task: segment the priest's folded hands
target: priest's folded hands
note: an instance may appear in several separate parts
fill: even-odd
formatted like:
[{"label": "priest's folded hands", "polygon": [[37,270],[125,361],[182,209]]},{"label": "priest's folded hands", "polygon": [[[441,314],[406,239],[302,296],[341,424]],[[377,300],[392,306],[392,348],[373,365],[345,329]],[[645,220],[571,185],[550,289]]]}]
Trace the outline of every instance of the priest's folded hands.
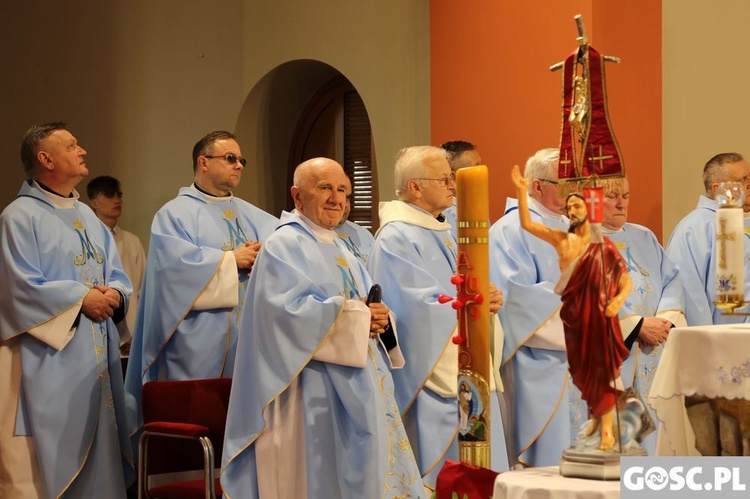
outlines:
[{"label": "priest's folded hands", "polygon": [[116,310],[120,305],[120,294],[115,290],[105,286],[95,286],[84,296],[81,310],[86,316],[97,322],[101,322],[113,316]]}]

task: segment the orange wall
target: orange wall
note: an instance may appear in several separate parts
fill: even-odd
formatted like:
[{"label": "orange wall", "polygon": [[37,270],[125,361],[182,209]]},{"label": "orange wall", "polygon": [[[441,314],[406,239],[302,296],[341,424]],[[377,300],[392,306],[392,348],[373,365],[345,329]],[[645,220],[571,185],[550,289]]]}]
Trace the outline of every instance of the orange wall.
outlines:
[{"label": "orange wall", "polygon": [[516,196],[509,179],[512,165],[525,163],[527,157],[540,148],[558,146],[561,120],[561,72],[549,72],[549,66],[564,59],[576,46],[577,31],[573,16],[579,13],[583,15],[591,45],[603,54],[620,56],[623,61],[620,65],[607,64],[609,110],[631,185],[630,221],[647,225],[659,236],[662,230],[661,112],[661,3],[650,0],[632,0],[628,2],[607,2],[599,0],[532,0],[521,2],[490,0],[430,0],[432,144],[438,145],[448,140],[469,140],[478,146],[483,160],[490,168],[490,214],[493,221],[501,216],[507,196]]}]

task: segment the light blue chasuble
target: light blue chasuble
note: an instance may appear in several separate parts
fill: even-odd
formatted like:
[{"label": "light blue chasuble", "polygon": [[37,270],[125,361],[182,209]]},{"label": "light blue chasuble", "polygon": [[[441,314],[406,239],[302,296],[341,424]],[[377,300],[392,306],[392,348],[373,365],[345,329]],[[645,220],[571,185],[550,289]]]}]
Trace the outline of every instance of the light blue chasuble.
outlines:
[{"label": "light blue chasuble", "polygon": [[300,395],[301,405],[296,412],[298,417],[304,417],[304,433],[289,444],[293,448],[284,450],[293,455],[304,455],[304,478],[296,475],[293,480],[305,481],[306,487],[302,495],[309,498],[379,498],[424,497],[424,488],[397,408],[387,357],[382,344],[373,339],[365,340],[364,368],[314,359],[341,317],[346,300],[358,300],[367,294],[372,282],[362,264],[334,234],[330,235],[332,243],[319,242],[308,224],[298,214],[284,212],[278,229],[266,242],[257,259],[247,287],[246,307],[258,312],[242,315],[233,387],[228,411],[221,480],[227,498],[258,498],[263,482],[277,478],[258,473],[258,467],[262,465],[277,471],[291,463],[279,462],[279,454],[257,448],[266,431],[285,432],[285,428],[276,428],[272,413],[288,401],[292,385]]},{"label": "light blue chasuble", "polygon": [[[498,314],[505,334],[503,357],[503,378],[512,418],[508,425],[513,456],[522,464],[530,466],[544,466],[557,465],[564,449],[569,448],[573,437],[588,418],[587,409],[569,378],[562,324],[559,318],[560,296],[554,293],[554,286],[560,276],[558,257],[553,246],[525,231],[520,225],[516,199],[508,198],[505,213],[490,229],[490,279],[503,293],[504,303]],[[533,199],[528,198],[532,220],[554,229],[567,231],[567,219],[560,217],[555,218]],[[558,344],[549,344],[539,340],[536,335],[545,329],[558,333]]]},{"label": "light blue chasuble", "polygon": [[[624,338],[628,337],[634,327],[642,317],[659,316],[671,321],[673,316],[682,316],[684,309],[683,291],[676,266],[670,261],[653,233],[648,228],[635,224],[626,223],[619,232],[611,232],[604,229],[604,232],[617,247],[626,262],[633,285],[630,293],[619,313]],[[625,386],[633,386],[641,396],[644,403],[648,404],[647,399],[664,345],[641,347],[637,341],[632,346],[630,355],[621,367],[621,376]],[[647,436],[642,445],[651,456],[655,455],[658,426],[658,421],[649,405],[649,410],[657,430]]]},{"label": "light blue chasuble", "polygon": [[[238,306],[210,309],[194,309],[196,301],[216,275],[227,253],[243,245],[247,241],[263,241],[272,233],[278,222],[277,218],[236,197],[209,199],[193,187],[180,188],[179,194],[156,213],[152,225],[147,264],[125,383],[128,408],[139,429],[142,424],[140,401],[142,384],[154,380],[176,380],[232,377],[238,327],[248,275],[247,271],[238,271],[239,289]],[[133,445],[136,450],[138,434],[134,434]]]},{"label": "light blue chasuble", "polygon": [[[705,196],[700,196],[698,206],[678,223],[670,238],[666,248],[667,255],[678,267],[685,294],[685,315],[689,326],[750,322],[750,317],[734,316],[721,316],[721,310],[715,307],[716,294],[716,253],[715,249],[716,233],[716,218],[717,202]],[[750,266],[747,262],[750,258],[750,237],[747,233],[750,229],[750,221],[746,217],[744,221],[745,229],[744,245],[745,251],[745,297],[750,294]],[[736,310],[740,312],[748,312],[748,306]]]},{"label": "light blue chasuble", "polygon": [[[132,458],[129,445],[119,353],[119,335],[111,318],[98,324],[80,313],[82,299],[95,284],[118,289],[126,301],[132,290],[130,282],[124,272],[111,234],[86,205],[72,198],[59,198],[58,208],[36,185],[25,181],[15,201],[0,214],[0,278],[3,284],[0,317],[1,349],[19,349],[20,353],[13,362],[20,360],[20,399],[0,400],[4,407],[17,407],[16,425],[12,434],[0,434],[0,448],[11,445],[13,436],[32,436],[46,497],[125,497],[125,483],[134,480]],[[39,330],[47,328],[47,334],[39,336]],[[5,469],[0,474],[8,476]]]},{"label": "light blue chasuble", "polygon": [[[456,296],[456,288],[450,281],[456,270],[456,241],[448,223],[438,221],[425,211],[403,201],[391,201],[380,205],[380,226],[367,266],[373,281],[381,285],[384,301],[394,312],[406,363],[404,369],[394,372],[393,376],[396,387],[396,398],[426,486],[435,489],[437,475],[446,459],[458,461],[458,433],[459,417],[457,388],[458,378],[435,381],[435,373],[441,360],[454,363],[457,375],[458,364],[457,349],[455,359],[444,359],[445,351],[454,348],[452,338],[457,322],[456,311],[448,304],[438,303],[438,295]],[[509,469],[498,399],[493,393],[490,397],[492,468],[499,471]]]},{"label": "light blue chasuble", "polygon": [[335,231],[348,250],[352,253],[365,265],[366,265],[371,248],[374,241],[373,235],[365,228],[356,223],[347,220],[345,223],[335,229]]}]

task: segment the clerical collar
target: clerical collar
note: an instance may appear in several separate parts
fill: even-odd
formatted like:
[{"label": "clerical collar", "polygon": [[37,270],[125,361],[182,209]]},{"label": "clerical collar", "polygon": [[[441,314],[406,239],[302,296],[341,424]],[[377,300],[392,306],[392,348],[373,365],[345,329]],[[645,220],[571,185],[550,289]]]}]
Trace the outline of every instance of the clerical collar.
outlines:
[{"label": "clerical collar", "polygon": [[75,203],[79,198],[78,192],[74,189],[70,197],[66,197],[62,196],[36,181],[37,180],[30,179],[30,185],[37,189],[49,200],[56,209],[70,209],[75,207]]},{"label": "clerical collar", "polygon": [[337,237],[336,232],[330,229],[327,229],[316,224],[296,209],[292,212],[301,218],[300,219],[309,227],[314,236],[319,242],[327,244],[332,244]]},{"label": "clerical collar", "polygon": [[230,190],[225,196],[217,196],[208,192],[204,189],[196,182],[194,182],[191,187],[192,187],[203,195],[208,198],[209,201],[214,200],[218,201],[222,201],[231,199],[233,195]]},{"label": "clerical collar", "polygon": [[624,224],[623,226],[616,230],[610,229],[606,227],[603,225],[601,225],[601,229],[602,233],[607,234],[612,234],[622,232],[624,232]]},{"label": "clerical collar", "polygon": [[65,196],[55,191],[37,180],[35,180],[36,184],[43,190],[55,195],[61,198],[73,198],[74,196],[73,192],[72,192],[67,196]]}]

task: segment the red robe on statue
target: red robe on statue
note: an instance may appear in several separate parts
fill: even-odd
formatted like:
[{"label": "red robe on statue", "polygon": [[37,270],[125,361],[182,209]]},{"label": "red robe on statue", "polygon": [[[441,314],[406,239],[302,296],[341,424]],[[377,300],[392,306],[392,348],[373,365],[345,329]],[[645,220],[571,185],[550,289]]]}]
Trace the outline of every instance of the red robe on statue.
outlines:
[{"label": "red robe on statue", "polygon": [[599,417],[614,406],[616,399],[616,391],[613,380],[619,379],[621,365],[630,353],[624,343],[617,315],[611,318],[605,316],[606,303],[617,293],[618,283],[623,273],[629,271],[618,250],[608,238],[604,237],[601,243],[592,242],[579,259],[561,296],[562,304],[560,315],[564,328],[569,368],[573,382],[582,391],[582,397],[588,404],[592,417]]}]

